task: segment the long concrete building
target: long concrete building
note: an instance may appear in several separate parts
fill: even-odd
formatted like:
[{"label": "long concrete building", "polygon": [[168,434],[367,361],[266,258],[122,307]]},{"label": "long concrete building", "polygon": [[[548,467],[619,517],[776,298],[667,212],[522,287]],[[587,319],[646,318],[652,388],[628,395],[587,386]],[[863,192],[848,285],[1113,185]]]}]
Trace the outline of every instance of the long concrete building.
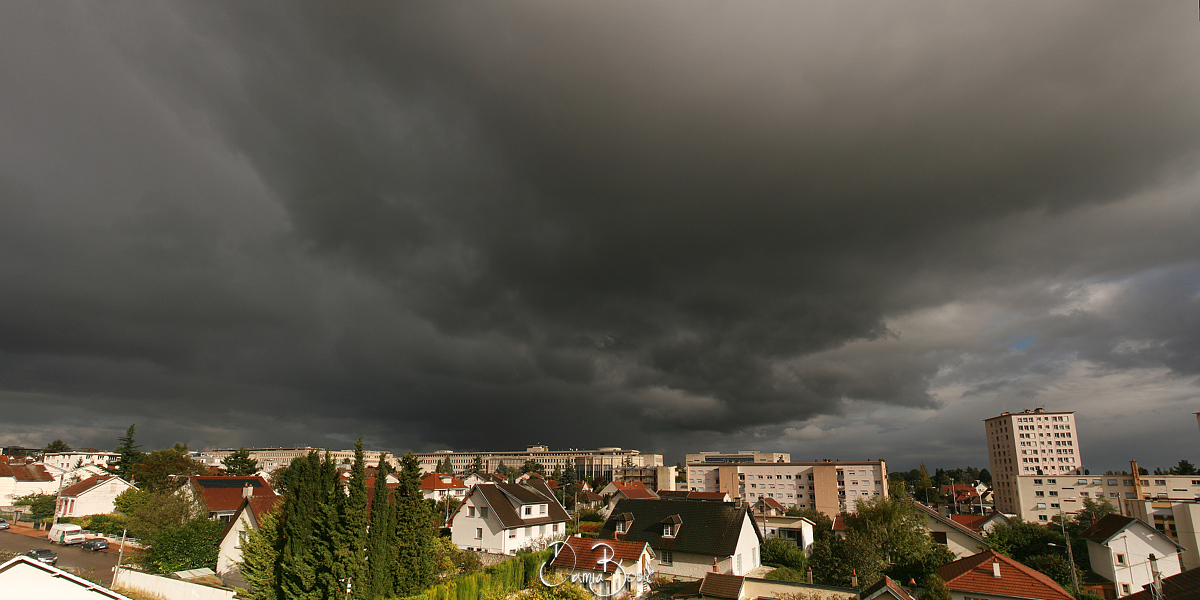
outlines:
[{"label": "long concrete building", "polygon": [[886,461],[843,462],[839,461],[804,462],[776,461],[748,462],[692,462],[687,465],[688,489],[694,491],[727,493],[736,501],[756,502],[760,499],[773,499],[786,508],[813,508],[833,518],[842,512],[855,512],[856,501],[888,495]]}]

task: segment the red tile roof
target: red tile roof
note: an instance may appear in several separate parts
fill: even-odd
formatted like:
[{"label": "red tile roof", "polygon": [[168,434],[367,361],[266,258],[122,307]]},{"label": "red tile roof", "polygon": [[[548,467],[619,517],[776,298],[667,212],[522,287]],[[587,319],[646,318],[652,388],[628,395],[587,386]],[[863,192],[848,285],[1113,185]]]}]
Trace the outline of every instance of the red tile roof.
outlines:
[{"label": "red tile roof", "polygon": [[[992,550],[988,550],[941,566],[936,569],[938,576],[945,580],[949,589],[970,594],[992,595],[1041,600],[1074,600],[1072,596],[1048,576]],[[994,575],[993,563],[999,563],[1000,578]]]},{"label": "red tile roof", "polygon": [[[1193,569],[1168,577],[1162,580],[1163,597],[1173,600],[1200,600],[1200,569]],[[1126,597],[1122,600],[1152,600],[1153,595],[1149,587]]]},{"label": "red tile roof", "polygon": [[643,483],[639,481],[632,481],[627,483],[611,482],[625,497],[632,499],[654,499],[658,496],[653,492]]},{"label": "red tile roof", "polygon": [[699,591],[702,597],[712,597],[736,600],[740,597],[745,577],[718,573],[710,572],[705,575]]},{"label": "red tile roof", "polygon": [[962,526],[977,532],[983,531],[982,526],[983,522],[987,519],[987,516],[971,515],[950,515],[949,519]]},{"label": "red tile roof", "polygon": [[[465,489],[468,487],[459,479],[455,475],[451,474],[430,473],[422,477],[420,489],[425,490],[454,489]],[[450,478],[449,482],[442,482],[443,477]]]},{"label": "red tile roof", "polygon": [[0,477],[12,477],[19,482],[47,482],[54,481],[54,477],[47,471],[43,465],[37,464],[0,464]]},{"label": "red tile roof", "polygon": [[239,477],[233,476],[193,476],[188,479],[193,489],[197,491],[208,510],[214,512],[234,512],[240,507],[244,498],[243,489],[248,483],[251,488],[251,496],[276,496],[275,492],[271,489],[267,481],[260,476]]},{"label": "red tile roof", "polygon": [[834,518],[832,526],[832,531],[846,531],[845,518],[839,515]]},{"label": "red tile roof", "polygon": [[112,475],[105,475],[103,476],[92,476],[68,487],[59,492],[59,497],[73,496],[77,496],[117,477]]},{"label": "red tile roof", "polygon": [[638,560],[647,547],[647,543],[612,539],[603,540],[584,538],[577,536],[572,536],[564,541],[567,547],[561,548],[551,564],[555,566],[572,567],[584,570],[600,571],[599,566],[603,564],[603,572],[615,572],[616,568],[612,562],[604,564],[605,557],[615,560],[627,560],[634,561]]}]

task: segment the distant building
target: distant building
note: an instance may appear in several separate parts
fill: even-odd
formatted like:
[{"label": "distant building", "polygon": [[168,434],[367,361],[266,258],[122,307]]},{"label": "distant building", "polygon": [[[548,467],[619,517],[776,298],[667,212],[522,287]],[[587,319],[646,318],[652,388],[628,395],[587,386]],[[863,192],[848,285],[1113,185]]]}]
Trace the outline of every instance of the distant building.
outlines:
[{"label": "distant building", "polygon": [[886,461],[840,462],[765,462],[691,463],[687,465],[689,490],[728,493],[733,500],[753,503],[762,498],[773,499],[786,508],[816,509],[833,518],[842,512],[853,512],[857,500],[888,495]]},{"label": "distant building", "polygon": [[790,462],[791,458],[789,453],[780,453],[753,451],[742,451],[734,453],[711,452],[685,454],[685,464],[715,464],[757,462]]},{"label": "distant building", "polygon": [[45,465],[61,473],[70,471],[78,466],[97,465],[104,467],[114,466],[120,458],[120,454],[112,452],[107,452],[91,449],[64,452],[50,453],[43,454],[41,462]]},{"label": "distant building", "polygon": [[675,467],[665,466],[659,466],[631,467],[616,467],[612,481],[626,483],[636,481],[644,484],[653,491],[673,491],[677,489]]},{"label": "distant building", "polygon": [[436,470],[438,463],[449,459],[456,473],[465,472],[478,456],[484,466],[484,471],[495,472],[502,463],[506,467],[520,469],[529,459],[544,466],[548,475],[556,469],[563,470],[574,469],[578,478],[597,479],[612,481],[617,470],[623,467],[657,467],[663,465],[662,454],[643,454],[636,450],[613,447],[604,447],[594,450],[573,449],[561,450],[552,450],[543,445],[531,445],[523,451],[503,452],[492,451],[484,452],[462,452],[446,450],[415,455],[421,461],[422,469],[429,472]]}]

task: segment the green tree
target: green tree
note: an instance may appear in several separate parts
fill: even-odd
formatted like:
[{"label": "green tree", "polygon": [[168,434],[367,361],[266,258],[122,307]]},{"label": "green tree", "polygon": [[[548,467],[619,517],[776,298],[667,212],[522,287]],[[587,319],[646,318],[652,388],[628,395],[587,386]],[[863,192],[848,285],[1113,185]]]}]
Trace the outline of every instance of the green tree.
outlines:
[{"label": "green tree", "polygon": [[564,508],[569,510],[574,509],[576,496],[579,490],[577,474],[573,465],[570,465],[563,471],[558,488],[561,492],[561,497]]},{"label": "green tree", "polygon": [[675,483],[688,483],[687,475],[687,471],[681,462],[677,462],[675,469]]},{"label": "green tree", "polygon": [[327,499],[322,489],[322,462],[317,451],[311,451],[307,456],[293,460],[280,478],[288,491],[281,515],[281,542],[279,557],[279,597],[291,600],[318,600],[323,597],[318,586],[318,556],[316,526],[322,506]]},{"label": "green tree", "polygon": [[920,596],[918,600],[952,600],[952,596],[945,581],[935,574],[931,574],[924,582],[925,592]]},{"label": "green tree", "polygon": [[916,489],[922,490],[933,487],[933,482],[930,476],[927,468],[925,464],[921,462],[919,469],[919,477],[916,483]]},{"label": "green tree", "polygon": [[520,470],[520,474],[523,474],[532,472],[540,475],[545,476],[545,467],[540,463],[531,459],[527,459]]},{"label": "green tree", "polygon": [[985,468],[980,470],[979,475],[979,479],[981,482],[990,486],[992,483],[992,475],[988,469]]},{"label": "green tree", "polygon": [[504,477],[508,477],[509,471],[503,460],[499,460],[497,466],[495,473]]},{"label": "green tree", "polygon": [[1197,470],[1195,466],[1187,460],[1181,459],[1177,465],[1169,470],[1171,475],[1198,475]]},{"label": "green tree", "polygon": [[129,472],[130,479],[141,489],[148,491],[159,491],[176,489],[185,483],[188,477],[202,473],[204,468],[188,455],[186,447],[177,444],[173,448],[154,451],[142,458]]},{"label": "green tree", "polygon": [[1064,545],[1064,539],[1061,533],[1055,528],[1049,528],[1035,523],[1019,520],[1015,520],[1008,523],[997,524],[985,538],[991,549],[1023,563],[1030,557],[1045,554],[1048,544],[1052,543],[1060,545]]},{"label": "green tree", "polygon": [[242,447],[228,455],[222,462],[224,474],[232,476],[253,476],[258,470],[257,460],[251,458],[250,453],[246,448]]},{"label": "green tree", "polygon": [[396,491],[396,533],[398,552],[398,563],[403,566],[395,571],[395,592],[401,596],[411,596],[428,587],[436,576],[434,565],[433,531],[431,527],[431,510],[420,489],[420,471],[419,461],[413,453],[409,452],[401,459],[400,483]]},{"label": "green tree", "polygon": [[141,461],[144,454],[139,449],[143,446],[135,442],[135,429],[136,425],[132,424],[128,429],[125,436],[118,438],[119,443],[114,452],[120,455],[119,456],[116,467],[117,473],[123,478],[127,480],[130,478],[130,473],[134,466]]},{"label": "green tree", "polygon": [[563,473],[561,468],[556,465],[554,469],[550,474],[548,478],[553,481],[560,482],[562,478]]},{"label": "green tree", "polygon": [[780,567],[785,567],[802,573],[806,566],[805,554],[792,542],[785,539],[772,537],[765,540],[761,546],[761,562],[766,565]]},{"label": "green tree", "polygon": [[180,525],[173,525],[160,530],[149,538],[142,539],[150,544],[141,556],[142,563],[153,572],[162,573],[170,573],[183,570],[203,568],[215,569],[218,555],[220,536],[225,523],[201,517],[191,519]]},{"label": "green tree", "polygon": [[35,520],[46,519],[51,517],[55,514],[56,500],[56,496],[37,493],[24,496],[15,497],[13,501],[13,506],[29,506],[31,514]]},{"label": "green tree", "polygon": [[392,571],[396,562],[396,535],[394,515],[394,507],[391,497],[391,491],[385,483],[390,467],[386,459],[386,453],[381,453],[373,488],[370,511],[370,527],[367,539],[367,579],[364,586],[364,597],[369,598],[387,598],[394,595],[394,579]]},{"label": "green tree", "polygon": [[[1079,533],[1093,524],[1104,516],[1116,512],[1116,510],[1108,500],[1103,498],[1096,499],[1088,498],[1084,498],[1080,509],[1073,518],[1078,524]],[[1076,537],[1075,532],[1072,532],[1072,538]]]},{"label": "green tree", "polygon": [[814,509],[801,509],[793,507],[787,510],[786,514],[789,516],[798,516],[807,518],[814,523],[814,536],[815,540],[822,540],[833,536],[832,528],[833,526],[833,519],[821,511]]},{"label": "green tree", "polygon": [[72,448],[60,439],[56,439],[43,448],[43,453],[49,453],[70,452]]},{"label": "green tree", "polygon": [[476,455],[471,463],[464,472],[463,476],[468,476],[484,472],[485,467],[480,456]]},{"label": "green tree", "polygon": [[240,572],[250,589],[235,588],[238,596],[252,600],[280,600],[277,594],[279,582],[278,561],[279,557],[278,548],[280,541],[278,511],[272,511],[260,517],[258,530],[247,528],[240,535],[242,554],[242,560],[240,564]]},{"label": "green tree", "polygon": [[1027,557],[1022,563],[1048,576],[1061,586],[1068,590],[1072,589],[1072,580],[1070,563],[1064,556],[1053,554],[1042,554]]},{"label": "green tree", "polygon": [[365,598],[366,576],[365,552],[367,543],[368,522],[365,459],[361,436],[356,443],[354,460],[345,500],[341,505],[341,527],[343,539],[339,540],[335,558],[341,566],[338,578],[352,582],[352,589],[356,586],[364,589],[354,591],[354,598]]},{"label": "green tree", "polygon": [[125,498],[125,508],[130,507],[128,526],[130,536],[146,540],[152,540],[163,530],[181,527],[188,521],[193,519],[207,517],[207,512],[196,502],[189,500],[182,492],[166,490],[158,491],[138,490],[136,494],[123,493],[121,497]]}]

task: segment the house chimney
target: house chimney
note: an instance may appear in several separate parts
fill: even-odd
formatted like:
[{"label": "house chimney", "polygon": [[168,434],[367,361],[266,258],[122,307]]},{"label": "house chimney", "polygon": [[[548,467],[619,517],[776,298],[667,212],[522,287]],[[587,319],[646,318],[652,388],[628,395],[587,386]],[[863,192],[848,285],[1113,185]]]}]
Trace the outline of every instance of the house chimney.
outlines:
[{"label": "house chimney", "polygon": [[1000,568],[1000,564],[998,560],[993,560],[992,565],[993,576],[996,578],[1000,578],[1001,576]]},{"label": "house chimney", "polygon": [[806,573],[806,580],[809,585],[813,585],[813,575],[812,568],[808,566]]},{"label": "house chimney", "polygon": [[1151,566],[1152,580],[1151,584],[1152,594],[1153,598],[1162,598],[1162,583],[1161,574],[1158,567],[1156,556],[1151,552],[1148,557]]},{"label": "house chimney", "polygon": [[242,498],[250,498],[253,494],[253,488],[249,482],[246,482],[242,490]]},{"label": "house chimney", "polygon": [[713,561],[712,572],[717,573],[719,573],[719,569],[718,562],[716,557],[714,557]]},{"label": "house chimney", "polygon": [[851,587],[855,588],[859,587],[858,579],[856,569],[852,569]]}]

